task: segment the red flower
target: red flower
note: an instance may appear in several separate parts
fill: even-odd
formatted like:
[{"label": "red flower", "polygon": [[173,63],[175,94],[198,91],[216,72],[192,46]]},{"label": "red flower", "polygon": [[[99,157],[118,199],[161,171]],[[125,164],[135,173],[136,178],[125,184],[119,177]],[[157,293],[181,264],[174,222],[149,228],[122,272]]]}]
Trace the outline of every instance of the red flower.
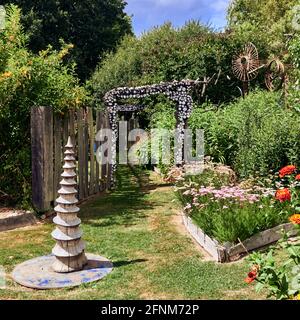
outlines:
[{"label": "red flower", "polygon": [[245,278],[245,282],[249,284],[253,282],[257,277],[257,272],[255,271],[250,271],[248,274],[247,278]]},{"label": "red flower", "polygon": [[300,214],[295,214],[293,215],[288,219],[292,222],[292,223],[296,225],[300,225]]},{"label": "red flower", "polygon": [[291,199],[291,194],[289,190],[290,189],[285,188],[283,189],[277,190],[276,193],[275,198],[281,202],[290,201]]},{"label": "red flower", "polygon": [[289,165],[287,166],[282,168],[279,172],[279,176],[280,178],[284,178],[287,175],[289,175],[295,172],[296,168],[297,167],[293,165]]},{"label": "red flower", "polygon": [[298,181],[300,181],[300,174],[296,175],[295,179]]}]

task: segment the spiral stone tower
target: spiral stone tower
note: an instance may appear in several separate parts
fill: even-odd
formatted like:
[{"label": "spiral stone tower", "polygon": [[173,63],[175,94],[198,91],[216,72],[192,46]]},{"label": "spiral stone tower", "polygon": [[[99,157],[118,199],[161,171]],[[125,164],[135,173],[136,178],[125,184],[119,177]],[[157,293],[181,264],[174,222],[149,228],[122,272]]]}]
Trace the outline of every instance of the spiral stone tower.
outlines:
[{"label": "spiral stone tower", "polygon": [[87,263],[87,259],[85,253],[85,244],[82,238],[82,232],[80,228],[81,221],[77,216],[80,209],[75,205],[79,202],[76,197],[77,192],[76,188],[76,167],[73,147],[70,136],[65,147],[64,158],[65,163],[63,167],[64,171],[61,175],[62,179],[60,183],[61,188],[58,190],[59,197],[56,201],[57,205],[54,209],[57,214],[53,221],[56,225],[56,229],[52,233],[52,237],[56,240],[56,244],[52,251],[55,257],[55,261],[52,266],[54,271],[60,273],[67,273],[75,271],[82,270]]},{"label": "spiral stone tower", "polygon": [[100,280],[113,271],[113,263],[106,258],[102,256],[85,252],[85,244],[82,239],[82,232],[80,228],[81,221],[77,216],[79,209],[77,206],[78,201],[76,197],[77,192],[76,188],[77,184],[76,180],[76,160],[70,136],[65,149],[64,165],[63,168],[62,179],[60,183],[59,196],[57,200],[55,210],[57,214],[53,221],[56,225],[56,229],[51,233],[56,242],[51,255],[48,254],[28,260],[17,265],[12,272],[12,278],[18,283],[23,286],[40,290],[73,287]]}]

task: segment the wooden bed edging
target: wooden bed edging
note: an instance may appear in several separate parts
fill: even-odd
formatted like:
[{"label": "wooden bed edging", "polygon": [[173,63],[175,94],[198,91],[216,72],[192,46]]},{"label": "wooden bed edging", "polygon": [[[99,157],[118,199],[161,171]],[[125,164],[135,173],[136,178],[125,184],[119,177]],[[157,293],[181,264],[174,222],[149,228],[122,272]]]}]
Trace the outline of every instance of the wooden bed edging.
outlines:
[{"label": "wooden bed edging", "polygon": [[278,241],[281,237],[280,231],[283,230],[290,233],[291,237],[297,235],[297,231],[291,223],[286,223],[267,230],[261,232],[249,238],[238,244],[230,246],[231,245],[225,246],[221,245],[217,240],[211,238],[202,231],[199,227],[195,225],[190,217],[182,213],[183,223],[188,231],[198,243],[202,247],[210,254],[215,261],[223,263],[237,260],[250,251],[263,247]]},{"label": "wooden bed edging", "polygon": [[0,218],[0,232],[7,231],[19,228],[36,224],[38,221],[33,212],[28,211],[17,215],[9,216],[5,218]]}]

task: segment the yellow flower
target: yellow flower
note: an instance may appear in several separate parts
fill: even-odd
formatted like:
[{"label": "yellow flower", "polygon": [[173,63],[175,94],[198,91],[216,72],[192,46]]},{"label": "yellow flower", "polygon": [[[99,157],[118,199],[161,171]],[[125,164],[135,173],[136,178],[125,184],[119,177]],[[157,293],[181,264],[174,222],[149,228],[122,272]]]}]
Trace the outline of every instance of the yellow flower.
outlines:
[{"label": "yellow flower", "polygon": [[294,215],[289,218],[289,219],[292,223],[296,225],[300,225],[300,214],[294,214]]},{"label": "yellow flower", "polygon": [[12,73],[10,72],[4,72],[1,77],[4,78],[8,78],[12,76]]}]

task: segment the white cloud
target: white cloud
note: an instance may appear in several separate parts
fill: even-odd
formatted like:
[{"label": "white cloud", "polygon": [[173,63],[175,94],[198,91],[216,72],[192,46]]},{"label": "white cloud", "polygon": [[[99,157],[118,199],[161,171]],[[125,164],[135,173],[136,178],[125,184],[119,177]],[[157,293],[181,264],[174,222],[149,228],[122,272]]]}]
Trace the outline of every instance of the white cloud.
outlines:
[{"label": "white cloud", "polygon": [[166,8],[166,7],[170,8],[174,7],[175,8],[181,7],[184,9],[200,3],[201,4],[203,0],[129,0],[125,1],[130,5],[151,6],[158,8]]},{"label": "white cloud", "polygon": [[212,17],[211,18],[208,22],[210,24],[215,28],[220,31],[225,29],[224,28],[226,27],[227,23],[227,21],[225,17],[221,15],[217,15]]},{"label": "white cloud", "polygon": [[153,4],[154,3],[158,6],[171,6],[169,5],[177,6],[179,4],[183,7],[189,6],[194,4],[197,3],[197,0],[153,0]]},{"label": "white cloud", "polygon": [[218,12],[222,12],[226,10],[230,2],[230,0],[214,0],[210,5],[211,8]]},{"label": "white cloud", "polygon": [[218,28],[222,28],[226,23],[226,10],[231,0],[125,0],[128,4],[126,11],[129,15],[133,14],[133,22],[135,31],[138,35],[144,30],[150,29],[154,26],[163,24],[166,21],[171,21],[175,27],[183,25],[185,21],[192,19],[200,20],[204,23],[209,23]]}]

